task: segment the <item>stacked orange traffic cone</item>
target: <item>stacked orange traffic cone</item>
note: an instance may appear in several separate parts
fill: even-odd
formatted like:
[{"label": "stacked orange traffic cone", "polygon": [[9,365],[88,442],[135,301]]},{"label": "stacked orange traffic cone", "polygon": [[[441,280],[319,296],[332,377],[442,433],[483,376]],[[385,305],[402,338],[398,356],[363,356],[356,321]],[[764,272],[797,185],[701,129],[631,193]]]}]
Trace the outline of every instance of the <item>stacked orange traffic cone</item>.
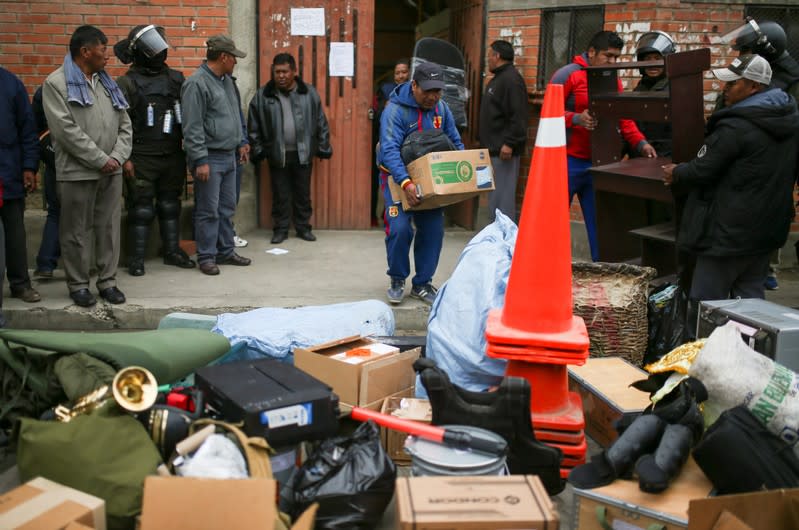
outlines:
[{"label": "stacked orange traffic cone", "polygon": [[582,365],[588,357],[588,334],[582,318],[573,315],[570,229],[563,89],[562,85],[549,85],[546,91],[520,221],[503,308],[493,310],[488,314],[486,331],[488,356],[509,359],[505,375],[523,377],[529,381],[532,389],[531,412],[537,439],[561,449],[564,455],[560,474],[565,478],[570,469],[585,462],[586,446],[582,405],[579,395],[568,391],[568,364]]}]

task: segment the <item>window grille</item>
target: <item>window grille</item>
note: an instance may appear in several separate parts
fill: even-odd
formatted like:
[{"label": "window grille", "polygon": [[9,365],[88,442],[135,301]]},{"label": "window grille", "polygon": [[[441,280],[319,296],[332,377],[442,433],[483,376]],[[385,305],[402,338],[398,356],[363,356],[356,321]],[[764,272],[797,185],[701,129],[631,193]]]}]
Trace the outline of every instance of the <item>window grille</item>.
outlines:
[{"label": "window grille", "polygon": [[578,7],[546,9],[542,10],[542,19],[537,88],[542,91],[556,70],[561,67],[571,62],[573,57],[585,51],[592,36],[604,28],[604,6],[583,6]]}]

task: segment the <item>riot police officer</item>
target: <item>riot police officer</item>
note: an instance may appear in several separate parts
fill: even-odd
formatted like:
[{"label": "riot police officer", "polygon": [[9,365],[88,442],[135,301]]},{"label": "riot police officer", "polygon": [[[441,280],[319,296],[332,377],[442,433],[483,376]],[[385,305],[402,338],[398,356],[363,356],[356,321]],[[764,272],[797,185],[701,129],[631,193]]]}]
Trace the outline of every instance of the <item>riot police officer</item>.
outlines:
[{"label": "riot police officer", "polygon": [[182,143],[180,93],[184,78],[182,73],[168,67],[166,63],[168,48],[162,28],[151,25],[140,25],[132,29],[128,37],[114,46],[114,54],[125,64],[132,64],[127,72],[117,80],[130,105],[129,112],[133,127],[133,148],[131,158],[123,165],[128,201],[128,273],[134,276],[145,275],[144,260],[151,224],[157,213],[163,247],[163,260],[165,264],[185,268],[194,268],[196,263],[179,247],[181,196],[186,177],[186,164]]}]

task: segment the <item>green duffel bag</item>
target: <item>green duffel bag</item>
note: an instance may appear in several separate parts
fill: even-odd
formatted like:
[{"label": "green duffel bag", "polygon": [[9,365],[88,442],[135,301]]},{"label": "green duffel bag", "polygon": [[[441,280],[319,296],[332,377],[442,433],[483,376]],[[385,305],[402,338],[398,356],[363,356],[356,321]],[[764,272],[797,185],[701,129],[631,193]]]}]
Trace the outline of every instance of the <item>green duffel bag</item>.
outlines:
[{"label": "green duffel bag", "polygon": [[17,462],[20,478],[23,482],[40,476],[95,496],[105,500],[108,529],[133,529],[134,517],[141,512],[144,478],[154,473],[161,462],[160,454],[141,423],[110,402],[88,414],[77,416],[67,423],[22,418],[16,428]]}]

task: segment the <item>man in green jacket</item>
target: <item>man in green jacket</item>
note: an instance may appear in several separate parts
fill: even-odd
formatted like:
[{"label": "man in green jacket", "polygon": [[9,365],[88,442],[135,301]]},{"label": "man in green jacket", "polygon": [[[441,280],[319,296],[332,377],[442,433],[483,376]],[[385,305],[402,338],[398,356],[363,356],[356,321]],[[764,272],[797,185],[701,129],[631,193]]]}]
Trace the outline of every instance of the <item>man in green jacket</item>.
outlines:
[{"label": "man in green jacket", "polygon": [[70,297],[77,305],[87,307],[97,303],[89,289],[91,258],[94,252],[98,277],[96,285],[101,297],[113,304],[125,303],[125,295],[117,288],[116,275],[120,249],[120,227],[122,184],[122,164],[131,156],[132,126],[126,111],[128,104],[118,86],[104,69],[109,57],[107,38],[101,30],[93,26],[85,25],[76,29],[71,38],[64,64],[48,76],[43,86],[44,109],[56,154],[57,186],[61,207],[59,234],[64,265]]},{"label": "man in green jacket", "polygon": [[236,208],[236,165],[249,161],[249,145],[244,133],[241,110],[232,75],[238,58],[246,57],[246,53],[236,48],[234,41],[224,34],[208,38],[206,60],[183,84],[182,89],[184,148],[194,180],[195,200],[195,234],[199,267],[205,275],[219,275],[219,264],[249,266],[252,260],[238,255],[235,251],[232,219]]}]

